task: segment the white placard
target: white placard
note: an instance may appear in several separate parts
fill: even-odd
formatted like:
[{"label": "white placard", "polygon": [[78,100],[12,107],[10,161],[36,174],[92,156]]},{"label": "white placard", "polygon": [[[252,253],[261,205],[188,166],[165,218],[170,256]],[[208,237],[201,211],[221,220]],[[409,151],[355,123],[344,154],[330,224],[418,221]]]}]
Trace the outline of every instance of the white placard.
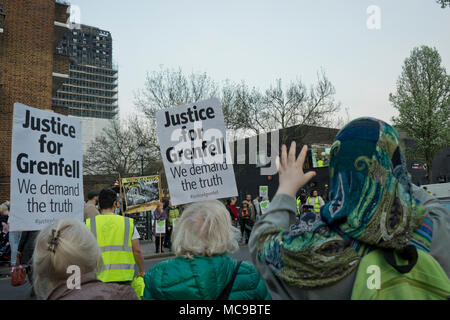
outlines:
[{"label": "white placard", "polygon": [[172,203],[176,205],[200,201],[238,196],[230,151],[226,139],[226,132],[221,105],[217,98],[207,100],[161,110],[156,112],[160,148]]},{"label": "white placard", "polygon": [[267,212],[268,208],[268,207],[270,203],[267,199],[266,201],[261,201],[260,204],[261,209],[261,213],[264,214]]},{"label": "white placard", "polygon": [[160,220],[162,221],[156,222],[155,233],[158,234],[165,234],[166,230],[166,225],[165,227],[166,221],[164,220]]},{"label": "white placard", "polygon": [[268,198],[268,186],[260,186],[259,189],[259,196],[262,198],[260,199]]},{"label": "white placard", "polygon": [[69,218],[83,221],[84,202],[83,187],[82,148],[81,121],[77,119],[15,103],[14,108],[12,138],[11,169],[11,181],[10,190],[11,206],[10,219],[11,231],[30,231],[41,230],[45,225],[58,219]]}]

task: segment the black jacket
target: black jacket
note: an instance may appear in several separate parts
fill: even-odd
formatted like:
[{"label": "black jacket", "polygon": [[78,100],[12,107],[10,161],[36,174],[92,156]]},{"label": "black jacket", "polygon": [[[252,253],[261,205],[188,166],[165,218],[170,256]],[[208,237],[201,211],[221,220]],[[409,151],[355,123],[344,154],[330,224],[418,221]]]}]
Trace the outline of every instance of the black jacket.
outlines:
[{"label": "black jacket", "polygon": [[22,254],[20,263],[26,265],[31,265],[32,261],[32,257],[34,252],[36,238],[39,233],[39,231],[24,231],[21,236],[20,245],[19,243],[18,251]]}]

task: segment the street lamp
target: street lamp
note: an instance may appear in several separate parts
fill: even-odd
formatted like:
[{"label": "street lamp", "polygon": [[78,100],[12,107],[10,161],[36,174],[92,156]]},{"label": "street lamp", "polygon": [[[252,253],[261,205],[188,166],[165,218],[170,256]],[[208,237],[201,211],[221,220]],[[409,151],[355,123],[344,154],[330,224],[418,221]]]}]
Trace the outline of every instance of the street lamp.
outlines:
[{"label": "street lamp", "polygon": [[144,166],[143,168],[144,160],[145,149],[145,145],[142,141],[139,145],[139,151],[141,158],[141,176],[145,175],[144,174]]}]

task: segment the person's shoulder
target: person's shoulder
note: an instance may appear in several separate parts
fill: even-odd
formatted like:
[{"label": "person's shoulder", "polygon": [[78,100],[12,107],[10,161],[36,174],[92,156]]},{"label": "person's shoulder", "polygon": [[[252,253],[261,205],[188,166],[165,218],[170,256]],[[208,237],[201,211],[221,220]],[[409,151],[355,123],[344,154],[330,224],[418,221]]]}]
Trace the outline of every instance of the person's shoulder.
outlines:
[{"label": "person's shoulder", "polygon": [[242,261],[240,265],[238,273],[243,274],[250,274],[257,273],[257,272],[254,266],[251,262],[247,261]]},{"label": "person's shoulder", "polygon": [[118,284],[114,283],[103,283],[105,291],[105,295],[107,296],[108,300],[138,300],[136,292],[131,285]]}]

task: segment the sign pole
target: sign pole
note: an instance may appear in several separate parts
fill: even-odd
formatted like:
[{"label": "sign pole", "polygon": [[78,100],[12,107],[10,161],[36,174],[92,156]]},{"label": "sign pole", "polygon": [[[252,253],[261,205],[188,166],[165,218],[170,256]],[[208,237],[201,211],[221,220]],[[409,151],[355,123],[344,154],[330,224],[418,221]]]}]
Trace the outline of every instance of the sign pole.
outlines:
[{"label": "sign pole", "polygon": [[121,201],[121,206],[122,216],[125,216],[125,213],[123,209],[123,203],[124,201],[122,193],[122,185],[120,171],[119,174],[119,189]]}]

